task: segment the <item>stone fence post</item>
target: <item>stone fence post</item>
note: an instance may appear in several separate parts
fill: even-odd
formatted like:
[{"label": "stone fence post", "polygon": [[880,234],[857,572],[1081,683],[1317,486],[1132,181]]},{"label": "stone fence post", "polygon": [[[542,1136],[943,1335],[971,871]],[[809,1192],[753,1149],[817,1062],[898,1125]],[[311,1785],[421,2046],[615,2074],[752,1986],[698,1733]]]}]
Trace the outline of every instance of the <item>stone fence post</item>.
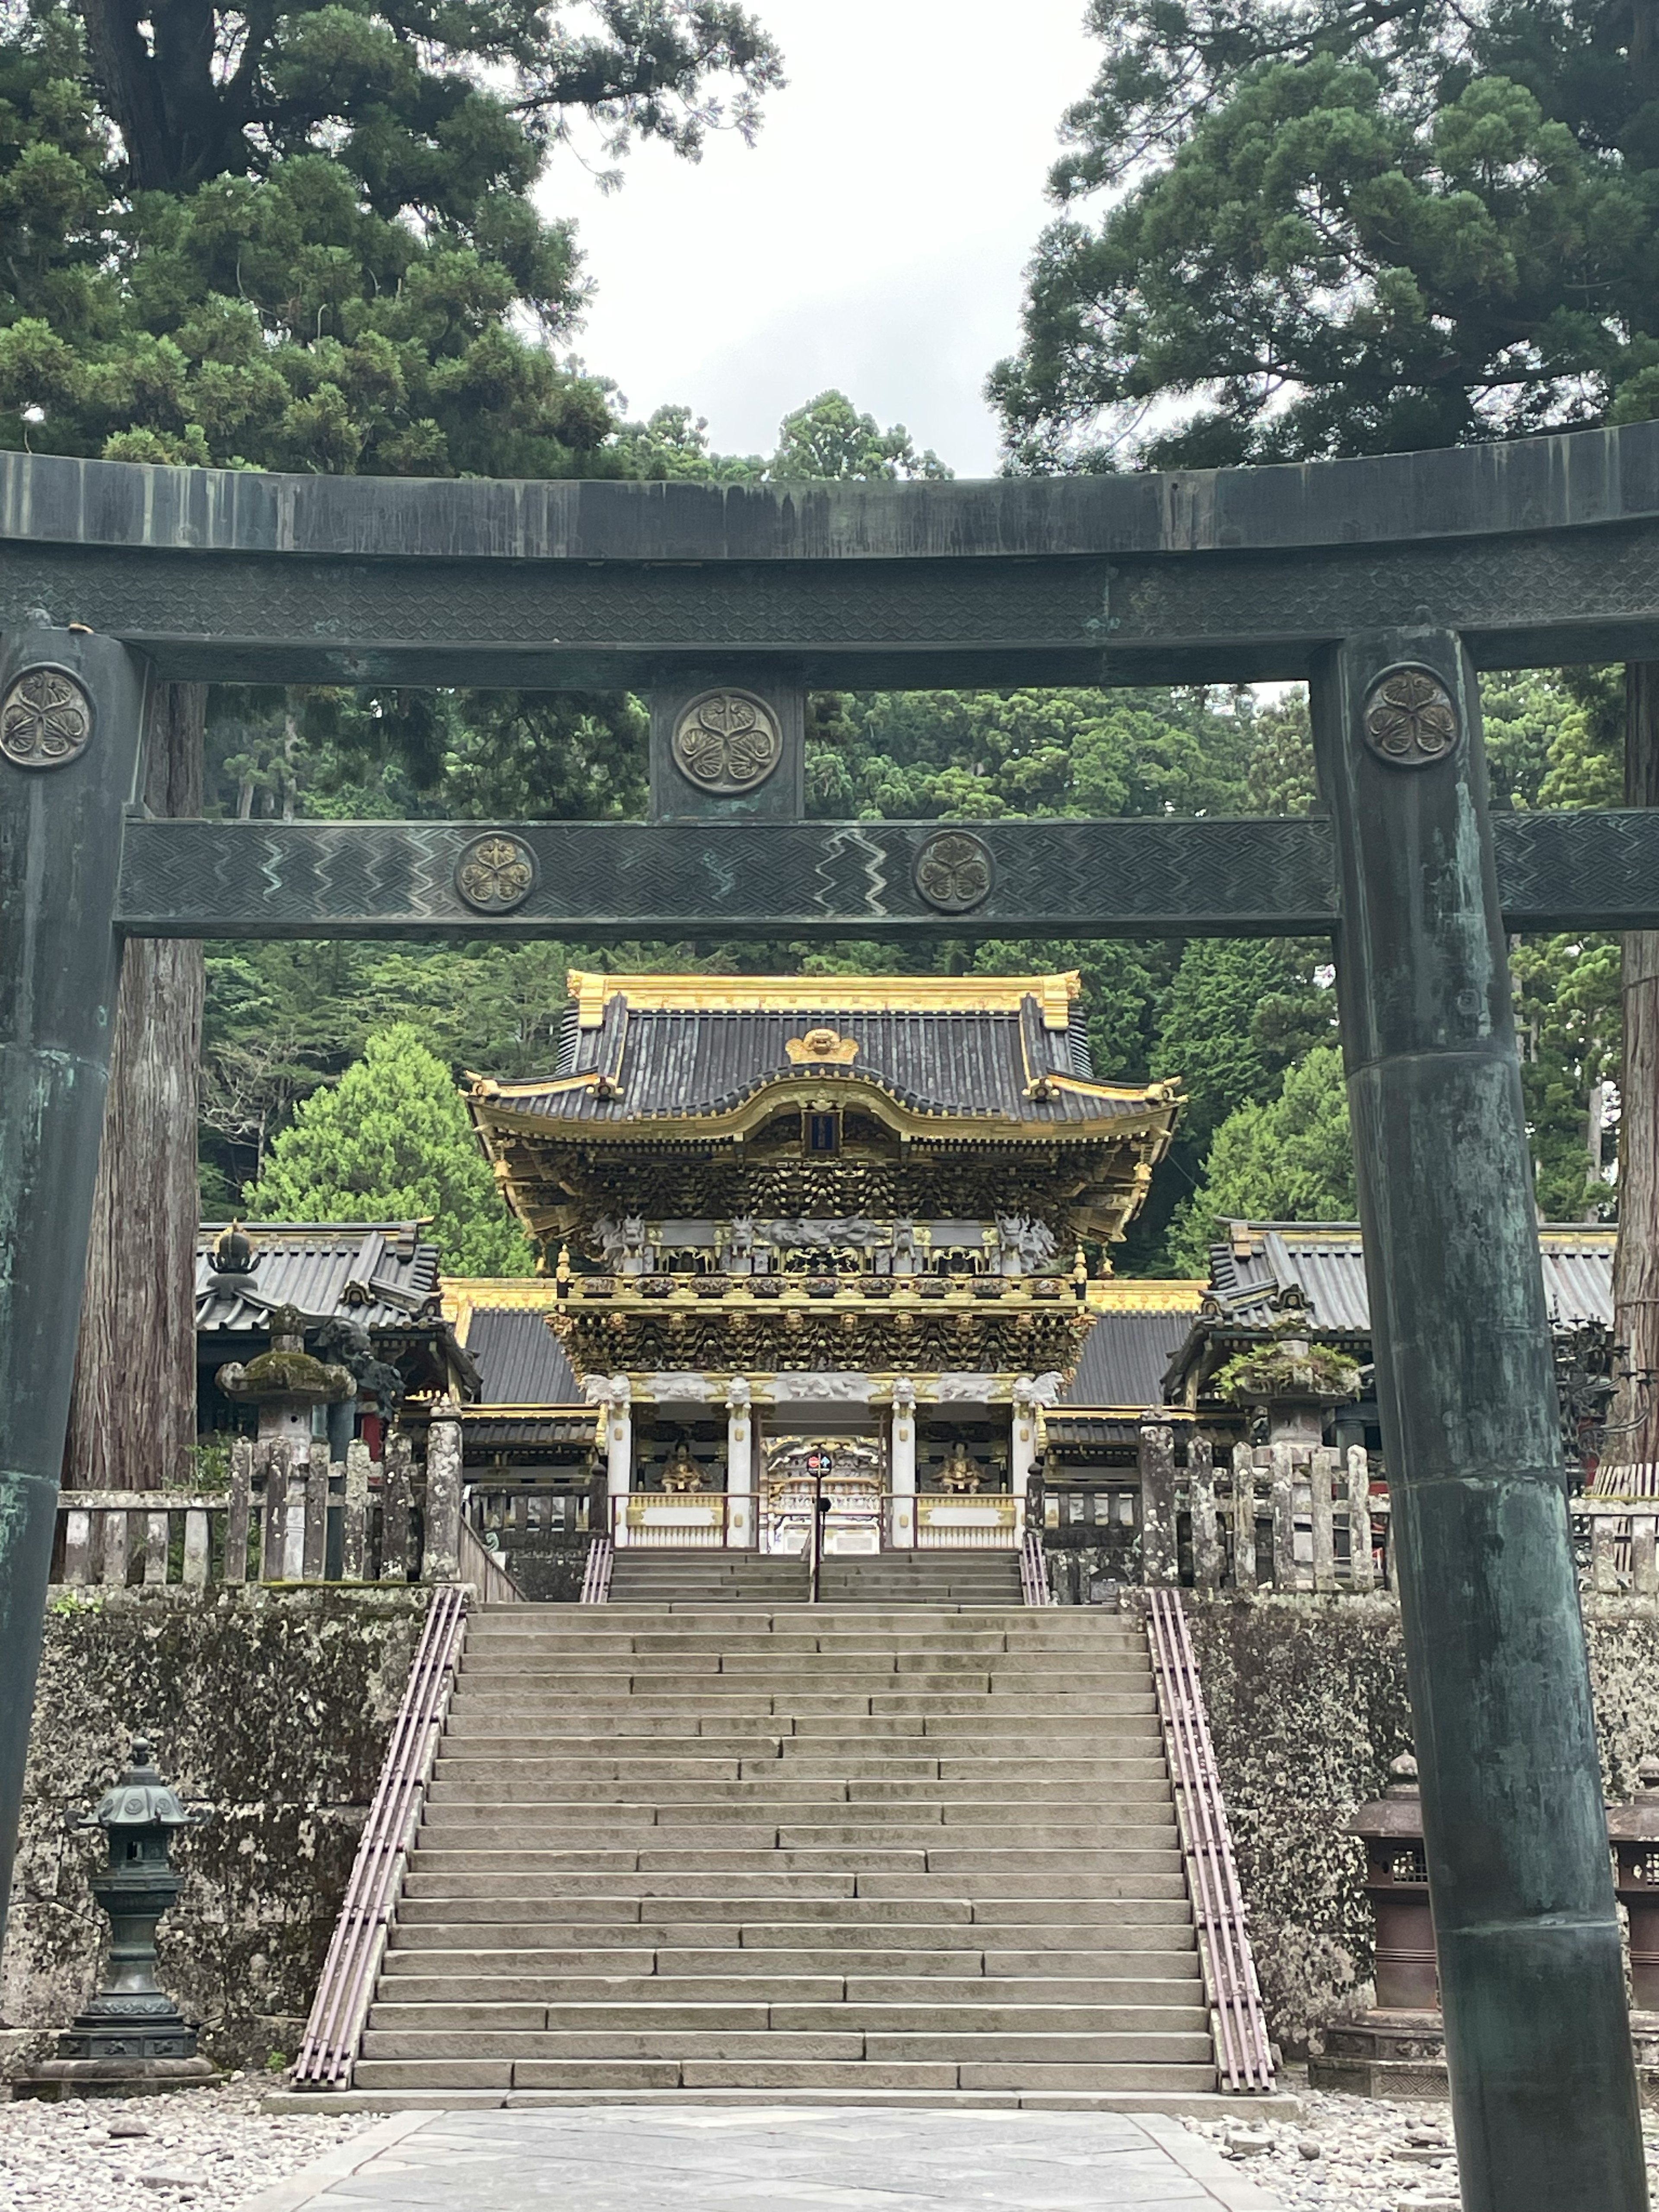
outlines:
[{"label": "stone fence post", "polygon": [[447,1583],[459,1580],[459,1530],[462,1479],[462,1444],[460,1426],[454,1401],[446,1399],[435,1408],[428,1427],[427,1442],[424,1545],[421,1578],[426,1583]]}]

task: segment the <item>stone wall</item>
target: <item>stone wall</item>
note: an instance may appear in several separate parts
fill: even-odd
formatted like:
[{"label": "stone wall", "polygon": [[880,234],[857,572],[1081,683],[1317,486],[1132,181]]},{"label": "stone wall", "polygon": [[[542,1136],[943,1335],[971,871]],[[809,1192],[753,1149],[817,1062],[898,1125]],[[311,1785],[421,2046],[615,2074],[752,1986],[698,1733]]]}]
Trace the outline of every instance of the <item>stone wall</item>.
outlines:
[{"label": "stone wall", "polygon": [[[1319,1600],[1306,1596],[1199,1599],[1187,1593],[1187,1605],[1251,1928],[1258,1974],[1273,2033],[1291,2056],[1322,2048],[1322,2026],[1370,2003],[1372,1962],[1361,1844],[1343,1832],[1358,1804],[1381,1794],[1389,1761],[1413,1744],[1398,1607],[1391,1596]],[[1610,1802],[1634,1795],[1638,1761],[1659,1746],[1659,1624],[1651,1607],[1624,1601],[1586,1599],[1587,1626],[1604,1772]]]},{"label": "stone wall", "polygon": [[40,2048],[40,2030],[63,2026],[92,1991],[106,1924],[86,1887],[103,1839],[72,1831],[124,1764],[134,1734],[148,1735],[162,1771],[182,1796],[211,1802],[212,1820],[184,1833],[174,1850],[187,1885],[160,1931],[163,1979],[187,2014],[204,2022],[204,2047],[226,2063],[261,2064],[271,2051],[295,2052],[412,1657],[428,1593],[415,1588],[54,1592],[48,1613],[0,1994],[9,2071]]}]

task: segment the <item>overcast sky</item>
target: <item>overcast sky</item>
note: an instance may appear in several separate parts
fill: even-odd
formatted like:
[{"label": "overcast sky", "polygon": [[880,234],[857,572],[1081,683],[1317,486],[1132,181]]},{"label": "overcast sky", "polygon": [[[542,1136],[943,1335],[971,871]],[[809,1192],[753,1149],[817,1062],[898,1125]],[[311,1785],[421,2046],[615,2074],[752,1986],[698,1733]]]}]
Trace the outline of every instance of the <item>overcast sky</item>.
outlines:
[{"label": "overcast sky", "polygon": [[899,421],[962,476],[993,474],[999,460],[995,425],[981,394],[986,372],[1017,343],[1022,271],[1049,210],[1042,194],[1062,109],[1087,88],[1100,50],[1081,31],[1084,0],[1029,0],[1011,12],[1004,0],[751,0],[784,51],[788,88],[770,99],[758,145],[717,137],[696,166],[653,147],[629,155],[621,191],[602,196],[571,151],[558,155],[540,197],[549,212],[574,215],[598,293],[577,344],[588,368],[618,381],[635,416],[676,401],[706,416],[718,450],[769,453],[782,416],[828,386],[839,386],[884,425]]}]

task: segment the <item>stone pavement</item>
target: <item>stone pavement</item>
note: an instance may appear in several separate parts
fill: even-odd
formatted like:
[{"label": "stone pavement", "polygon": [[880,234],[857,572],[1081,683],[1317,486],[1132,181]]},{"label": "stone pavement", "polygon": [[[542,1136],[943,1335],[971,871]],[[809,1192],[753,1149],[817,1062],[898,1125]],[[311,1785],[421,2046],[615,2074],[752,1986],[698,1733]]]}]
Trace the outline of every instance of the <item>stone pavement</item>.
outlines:
[{"label": "stone pavement", "polygon": [[1277,2212],[1281,2203],[1174,2118],[1115,2113],[799,2108],[732,2110],[621,2106],[399,2114],[368,2130],[323,2163],[251,2201],[251,2212],[551,2212],[578,2203],[585,2212]]}]

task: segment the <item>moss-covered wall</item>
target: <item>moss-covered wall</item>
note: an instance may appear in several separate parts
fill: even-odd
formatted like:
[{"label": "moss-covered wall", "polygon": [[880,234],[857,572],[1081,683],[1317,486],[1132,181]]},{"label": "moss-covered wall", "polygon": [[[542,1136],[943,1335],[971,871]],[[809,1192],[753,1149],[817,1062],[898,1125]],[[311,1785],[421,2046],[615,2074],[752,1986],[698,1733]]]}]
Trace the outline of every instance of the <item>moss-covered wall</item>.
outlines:
[{"label": "moss-covered wall", "polygon": [[187,2013],[204,2022],[208,2050],[226,2062],[259,2063],[272,2049],[292,2055],[336,1916],[428,1601],[422,1589],[372,1588],[198,1593],[173,1589],[55,1593],[49,1612],[29,1753],[22,1826],[0,1990],[9,2069],[40,2046],[39,2030],[64,2025],[93,1990],[106,1924],[86,1886],[102,1841],[72,1831],[125,1762],[133,1735],[147,1735],[163,1772],[184,1796],[210,1801],[213,1818],[183,1835],[174,1850],[187,1885],[160,1931],[163,1979]]},{"label": "moss-covered wall", "polygon": [[[1393,1598],[1198,1597],[1187,1594],[1188,1609],[1250,1923],[1259,1979],[1275,2034],[1291,2054],[1321,2048],[1322,2024],[1370,2003],[1372,1961],[1361,1844],[1343,1832],[1358,1804],[1381,1795],[1389,1762],[1413,1742],[1398,1609]],[[1659,1624],[1650,1609],[1620,1601],[1586,1601],[1587,1626],[1604,1775],[1610,1802],[1633,1795],[1638,1759],[1659,1747]]]}]

